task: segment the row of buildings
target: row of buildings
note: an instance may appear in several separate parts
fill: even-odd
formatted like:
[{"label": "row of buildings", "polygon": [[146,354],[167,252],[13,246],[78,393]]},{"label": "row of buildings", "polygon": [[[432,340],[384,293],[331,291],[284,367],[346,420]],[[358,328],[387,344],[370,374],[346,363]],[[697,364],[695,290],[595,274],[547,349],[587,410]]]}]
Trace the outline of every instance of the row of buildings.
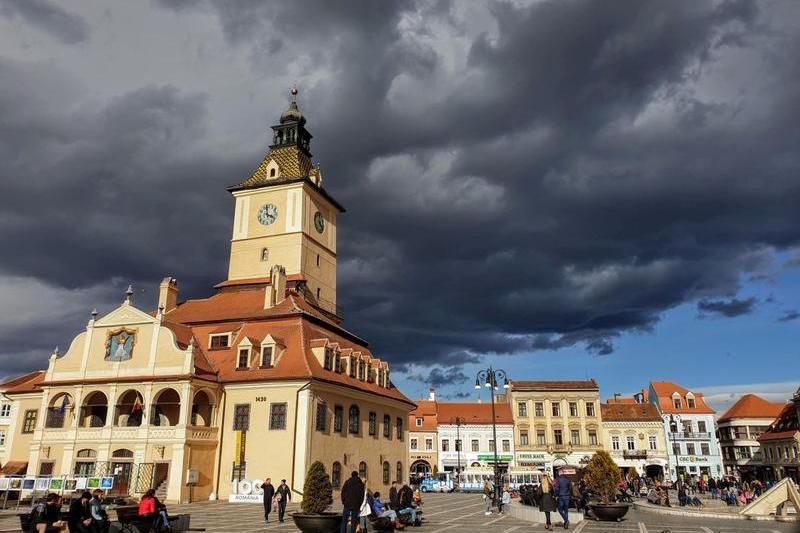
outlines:
[{"label": "row of buildings", "polygon": [[[413,403],[392,383],[389,364],[362,338],[345,328],[337,300],[337,218],[345,209],[324,189],[321,169],[311,161],[311,137],[293,91],[290,105],[271,128],[272,145],[251,175],[226,189],[233,196],[232,230],[227,275],[206,297],[181,299],[177,280],[168,275],[160,284],[155,310],[137,307],[130,287],[119,306],[104,315],[93,312],[62,354],[56,348],[43,369],[0,384],[0,491],[104,486],[112,493],[138,495],[152,488],[167,502],[222,498],[237,501],[260,501],[258,485],[263,478],[285,479],[298,500],[311,462],[322,460],[336,489],[351,471],[358,471],[375,490],[387,491],[392,480],[404,481],[411,471],[453,469],[460,463],[482,466],[494,461],[494,445],[503,465],[541,469],[584,464],[597,449],[608,448],[622,467],[657,476],[668,469],[718,476],[723,473],[719,446],[714,435],[713,414],[699,395],[668,383],[653,383],[635,399],[601,402],[595,381],[546,382],[515,381],[492,419],[490,405],[444,404],[434,399]],[[773,433],[797,441],[797,412],[787,408]],[[770,446],[772,457],[797,459],[797,446],[776,438]],[[488,437],[487,426],[498,423],[497,445]],[[182,246],[181,238],[164,235],[175,246]]]},{"label": "row of buildings", "polygon": [[601,404],[598,384],[593,380],[581,381],[511,381],[509,389],[498,396],[494,411],[489,403],[443,402],[436,400],[433,388],[428,399],[417,401],[417,408],[409,414],[409,465],[414,475],[494,468],[496,447],[497,465],[502,470],[551,472],[560,467],[581,468],[598,449],[607,449],[623,472],[656,478],[684,476],[773,480],[789,476],[798,481],[798,463],[800,391],[787,403],[772,403],[752,394],[745,395],[718,419],[700,392],[691,391],[671,382],[651,382],[647,388],[630,398],[615,397]]}]

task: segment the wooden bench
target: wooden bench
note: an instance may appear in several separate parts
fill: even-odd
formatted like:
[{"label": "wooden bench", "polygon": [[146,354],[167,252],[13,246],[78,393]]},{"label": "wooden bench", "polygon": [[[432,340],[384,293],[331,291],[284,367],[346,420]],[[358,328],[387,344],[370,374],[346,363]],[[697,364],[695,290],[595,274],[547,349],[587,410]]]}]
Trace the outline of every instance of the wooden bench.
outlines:
[{"label": "wooden bench", "polygon": [[[121,506],[113,509],[117,515],[117,520],[120,525],[120,531],[130,533],[148,533],[155,530],[154,525],[162,520],[159,514],[149,517],[143,517],[138,514],[138,506]],[[189,521],[190,515],[176,515],[168,517],[172,531],[178,533],[189,530]]]}]

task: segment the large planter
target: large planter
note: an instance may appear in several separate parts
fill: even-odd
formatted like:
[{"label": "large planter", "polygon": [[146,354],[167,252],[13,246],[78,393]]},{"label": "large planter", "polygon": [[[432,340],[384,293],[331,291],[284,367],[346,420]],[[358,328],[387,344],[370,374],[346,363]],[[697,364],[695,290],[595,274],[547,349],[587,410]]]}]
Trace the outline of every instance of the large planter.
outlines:
[{"label": "large planter", "polygon": [[307,514],[296,512],[291,514],[293,520],[296,526],[304,533],[339,533],[341,525],[342,514],[329,512],[318,514]]},{"label": "large planter", "polygon": [[588,506],[592,514],[596,520],[605,521],[619,521],[628,512],[629,504],[623,503],[611,503],[607,504],[599,503],[590,503]]}]

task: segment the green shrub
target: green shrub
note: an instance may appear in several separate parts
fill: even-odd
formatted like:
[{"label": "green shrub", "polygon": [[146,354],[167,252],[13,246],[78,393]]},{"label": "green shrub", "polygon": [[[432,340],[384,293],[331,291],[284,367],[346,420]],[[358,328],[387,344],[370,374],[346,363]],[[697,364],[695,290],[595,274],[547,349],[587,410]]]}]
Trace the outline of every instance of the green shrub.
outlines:
[{"label": "green shrub", "polygon": [[608,452],[602,451],[596,451],[584,471],[584,478],[590,491],[596,495],[600,499],[602,503],[611,503],[615,501],[616,496],[621,478],[619,469]]},{"label": "green shrub", "polygon": [[315,461],[308,470],[303,489],[303,499],[301,505],[302,512],[308,514],[320,514],[324,512],[332,502],[332,486],[328,475],[323,464],[319,461]]}]

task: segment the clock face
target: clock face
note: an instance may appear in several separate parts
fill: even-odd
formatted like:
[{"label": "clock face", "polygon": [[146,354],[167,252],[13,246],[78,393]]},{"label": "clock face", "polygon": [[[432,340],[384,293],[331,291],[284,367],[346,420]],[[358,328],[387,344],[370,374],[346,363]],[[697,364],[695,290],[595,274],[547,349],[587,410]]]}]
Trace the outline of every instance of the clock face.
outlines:
[{"label": "clock face", "polygon": [[275,222],[278,217],[278,211],[277,207],[273,204],[269,203],[264,205],[259,208],[257,215],[258,221],[263,225],[269,225]]},{"label": "clock face", "polygon": [[316,229],[318,233],[323,233],[325,224],[324,218],[322,214],[318,211],[317,211],[314,216],[314,224]]}]

